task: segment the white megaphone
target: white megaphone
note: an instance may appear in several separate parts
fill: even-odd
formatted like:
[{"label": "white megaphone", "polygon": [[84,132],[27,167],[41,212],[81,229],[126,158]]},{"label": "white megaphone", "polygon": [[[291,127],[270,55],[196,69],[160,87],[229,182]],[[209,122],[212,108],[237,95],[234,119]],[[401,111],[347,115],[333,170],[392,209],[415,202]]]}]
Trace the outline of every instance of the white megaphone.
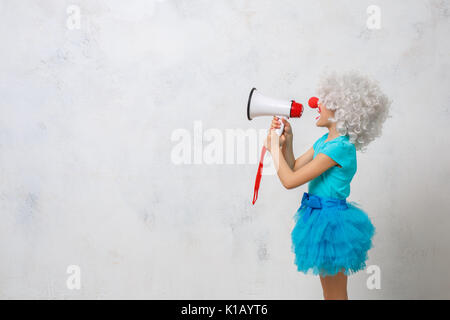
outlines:
[{"label": "white megaphone", "polygon": [[[301,118],[303,111],[303,105],[292,100],[281,100],[268,97],[261,94],[254,87],[250,92],[247,105],[247,117],[249,121],[256,117],[263,116],[277,116],[280,120],[281,124],[280,128],[276,129],[276,132],[280,137],[284,129],[284,124],[280,118]],[[263,146],[255,182],[252,204],[254,205],[257,199],[262,173],[264,156],[266,152],[265,146]]]},{"label": "white megaphone", "polygon": [[265,116],[276,116],[280,119],[281,125],[280,129],[276,129],[276,133],[280,136],[283,132],[284,128],[284,124],[280,118],[300,118],[303,112],[303,105],[292,100],[282,100],[264,96],[254,87],[250,92],[248,100],[247,109],[247,116],[249,121],[256,117]]}]

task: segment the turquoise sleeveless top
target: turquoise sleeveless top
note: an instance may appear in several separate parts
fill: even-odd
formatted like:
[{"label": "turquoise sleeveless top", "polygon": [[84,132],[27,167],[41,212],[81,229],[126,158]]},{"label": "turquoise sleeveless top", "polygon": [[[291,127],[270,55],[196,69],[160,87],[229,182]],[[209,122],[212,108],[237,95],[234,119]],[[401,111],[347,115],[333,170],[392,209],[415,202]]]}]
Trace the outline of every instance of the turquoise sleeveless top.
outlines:
[{"label": "turquoise sleeveless top", "polygon": [[335,166],[329,169],[308,183],[308,192],[314,195],[325,197],[341,199],[346,199],[350,193],[350,183],[357,170],[356,148],[349,140],[348,135],[338,137],[329,141],[324,142],[328,137],[328,133],[326,133],[314,143],[313,147],[314,151],[313,159],[320,153],[324,153],[338,163],[342,168]]}]

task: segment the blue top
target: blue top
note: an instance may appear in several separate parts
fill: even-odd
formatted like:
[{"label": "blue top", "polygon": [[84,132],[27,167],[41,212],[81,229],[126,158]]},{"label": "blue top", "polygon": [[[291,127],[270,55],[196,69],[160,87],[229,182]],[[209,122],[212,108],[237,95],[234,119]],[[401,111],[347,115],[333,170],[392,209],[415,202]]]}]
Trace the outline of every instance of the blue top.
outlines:
[{"label": "blue top", "polygon": [[326,133],[314,143],[313,147],[314,151],[313,159],[320,153],[324,153],[338,163],[342,168],[335,166],[327,170],[317,177],[309,182],[308,187],[308,192],[314,195],[325,197],[340,199],[346,199],[350,193],[350,183],[357,170],[356,148],[349,140],[348,135],[338,137],[329,141],[324,142],[328,137],[328,133]]}]

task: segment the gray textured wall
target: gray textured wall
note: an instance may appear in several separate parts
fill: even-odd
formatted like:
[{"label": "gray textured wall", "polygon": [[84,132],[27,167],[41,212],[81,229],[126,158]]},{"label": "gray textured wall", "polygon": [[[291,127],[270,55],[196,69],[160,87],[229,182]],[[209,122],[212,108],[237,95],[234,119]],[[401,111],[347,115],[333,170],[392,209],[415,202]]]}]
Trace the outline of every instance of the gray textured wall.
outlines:
[{"label": "gray textured wall", "polygon": [[[269,119],[247,121],[244,108],[249,89],[254,85],[269,95],[305,101],[313,93],[321,71],[355,69],[376,77],[394,102],[382,137],[371,144],[365,154],[358,153],[358,171],[353,181],[350,200],[360,202],[378,228],[368,264],[379,266],[381,273],[381,289],[370,290],[365,286],[369,275],[363,271],[349,279],[350,298],[450,298],[450,227],[448,123],[449,117],[449,1],[372,1],[164,0],[26,1],[0,0],[0,298],[249,298],[294,299],[322,297],[318,278],[297,273],[289,246],[293,217],[306,186],[284,191],[276,175],[264,175],[258,202],[253,207],[250,202],[256,168],[253,160],[220,164],[177,164],[173,162],[174,132],[184,129],[195,141],[195,121],[199,121],[203,130],[225,135],[226,130],[241,129],[257,131],[268,127]],[[293,120],[295,153],[299,155],[326,131],[313,125],[314,112],[307,109],[302,119]],[[66,285],[68,265],[81,267],[81,290],[69,290]],[[367,7],[376,4],[381,10],[381,29],[367,28]],[[71,5],[76,5],[81,15],[77,27]],[[249,152],[256,158],[258,145]]]}]

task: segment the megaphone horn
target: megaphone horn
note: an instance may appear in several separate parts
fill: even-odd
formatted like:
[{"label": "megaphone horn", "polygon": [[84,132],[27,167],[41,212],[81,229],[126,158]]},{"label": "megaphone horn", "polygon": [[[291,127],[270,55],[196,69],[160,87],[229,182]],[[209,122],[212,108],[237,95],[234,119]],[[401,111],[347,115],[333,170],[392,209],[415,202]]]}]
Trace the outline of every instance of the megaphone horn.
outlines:
[{"label": "megaphone horn", "polygon": [[[247,109],[247,117],[249,121],[256,117],[265,116],[274,116],[288,118],[300,118],[302,115],[304,109],[302,104],[298,103],[294,100],[285,100],[277,99],[269,97],[263,95],[254,87],[250,92],[248,100]],[[281,127],[275,131],[280,135],[282,134],[285,125],[281,122]]]}]

